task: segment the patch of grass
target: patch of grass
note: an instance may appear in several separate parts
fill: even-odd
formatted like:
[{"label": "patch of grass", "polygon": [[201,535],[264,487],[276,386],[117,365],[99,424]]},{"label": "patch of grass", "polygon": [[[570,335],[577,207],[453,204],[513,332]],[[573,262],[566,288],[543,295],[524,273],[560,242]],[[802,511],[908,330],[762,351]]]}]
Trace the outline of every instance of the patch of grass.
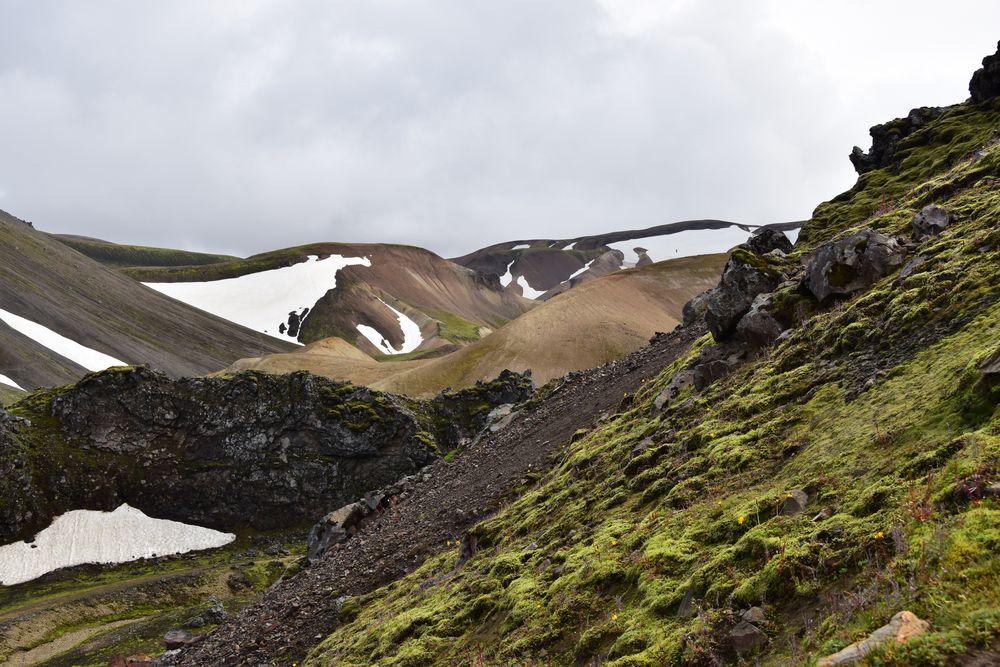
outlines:
[{"label": "patch of grass", "polygon": [[55,236],[58,241],[101,263],[114,268],[202,266],[238,260],[239,258],[233,256],[151,247],[118,244]]}]

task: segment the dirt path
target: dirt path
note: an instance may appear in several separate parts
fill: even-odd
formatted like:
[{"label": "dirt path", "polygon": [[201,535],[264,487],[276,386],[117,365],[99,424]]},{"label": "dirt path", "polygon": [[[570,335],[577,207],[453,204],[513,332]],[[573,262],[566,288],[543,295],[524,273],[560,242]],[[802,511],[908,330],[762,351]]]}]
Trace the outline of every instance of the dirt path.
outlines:
[{"label": "dirt path", "polygon": [[633,393],[645,380],[658,374],[666,364],[680,356],[703,331],[683,330],[655,337],[650,345],[624,358],[596,369],[568,376],[561,389],[534,407],[520,411],[510,427],[485,437],[452,462],[439,461],[425,468],[409,497],[361,529],[360,533],[303,573],[270,589],[262,599],[168,664],[191,666],[214,665],[263,665],[281,659],[283,664],[302,656],[335,628],[337,620],[335,590],[358,596],[413,571],[428,555],[440,549],[446,540],[459,536],[510,500],[511,490],[523,480],[526,473],[547,467],[554,452],[568,441],[577,429],[589,427],[603,414],[619,405],[624,393]]}]

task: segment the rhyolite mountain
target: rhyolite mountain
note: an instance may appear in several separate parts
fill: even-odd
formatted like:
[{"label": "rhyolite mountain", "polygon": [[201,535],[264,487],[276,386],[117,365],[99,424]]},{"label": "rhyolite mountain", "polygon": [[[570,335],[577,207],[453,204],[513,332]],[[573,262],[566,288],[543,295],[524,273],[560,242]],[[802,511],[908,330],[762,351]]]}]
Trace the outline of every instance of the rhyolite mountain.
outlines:
[{"label": "rhyolite mountain", "polygon": [[[166,297],[76,251],[14,216],[0,211],[0,309],[43,326],[69,340],[129,364],[147,364],[173,376],[204,374],[225,366],[242,357],[290,350],[291,345],[249,330]],[[0,372],[25,389],[63,384],[80,379],[88,370],[44,344],[0,321]]]},{"label": "rhyolite mountain", "polygon": [[708,219],[669,223],[642,229],[624,230],[567,239],[535,239],[510,241],[491,245],[452,260],[457,263],[483,273],[498,275],[505,290],[535,299],[546,300],[588,281],[624,269],[679,258],[725,252],[748,239],[755,232],[764,228],[772,228],[795,235],[802,222],[777,223],[763,226]]}]

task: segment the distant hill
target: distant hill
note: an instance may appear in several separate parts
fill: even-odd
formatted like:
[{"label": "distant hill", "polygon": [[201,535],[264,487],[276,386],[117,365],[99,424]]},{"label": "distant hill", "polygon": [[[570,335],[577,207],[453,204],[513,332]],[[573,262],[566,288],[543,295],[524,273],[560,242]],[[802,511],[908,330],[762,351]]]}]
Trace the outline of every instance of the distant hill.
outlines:
[{"label": "distant hill", "polygon": [[[505,289],[533,299],[545,300],[591,279],[628,268],[679,258],[725,252],[748,239],[761,226],[718,220],[704,219],[675,222],[642,229],[616,231],[567,239],[537,239],[510,241],[492,245],[452,260],[457,263],[484,273],[497,275]],[[785,232],[794,243],[801,221],[765,225]]]},{"label": "distant hill", "polygon": [[298,351],[238,361],[226,372],[253,369],[279,373],[306,370],[340,380],[349,380],[388,391],[416,396],[432,395],[448,387],[459,388],[495,377],[506,368],[520,372],[530,368],[537,385],[572,371],[594,367],[640,348],[657,331],[670,331],[680,322],[682,306],[692,297],[716,284],[726,257],[725,253],[658,263],[601,277],[539,305],[477,342],[432,359],[377,362],[338,338],[320,341]]},{"label": "distant hill", "polygon": [[197,310],[159,294],[85,256],[9,214],[0,211],[0,373],[26,390],[76,381],[88,371],[113,363],[148,364],[173,376],[202,374],[223,367],[240,357],[287,351],[291,346]]},{"label": "distant hill", "polygon": [[220,263],[199,266],[122,269],[123,273],[188,303],[285,340],[309,343],[336,336],[373,355],[451,350],[474,341],[533,307],[534,303],[502,288],[498,280],[444,259],[424,249],[409,246],[378,244],[317,243]]}]

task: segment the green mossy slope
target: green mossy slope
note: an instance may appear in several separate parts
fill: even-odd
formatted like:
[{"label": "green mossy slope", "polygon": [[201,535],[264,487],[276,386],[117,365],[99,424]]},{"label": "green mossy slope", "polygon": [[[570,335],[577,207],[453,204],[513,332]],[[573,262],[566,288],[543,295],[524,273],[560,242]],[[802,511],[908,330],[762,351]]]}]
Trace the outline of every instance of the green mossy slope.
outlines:
[{"label": "green mossy slope", "polygon": [[[800,259],[814,247],[862,227],[908,236],[910,219],[924,204],[937,203],[958,216],[944,235],[919,242],[912,254],[925,260],[900,282],[894,274],[849,300],[816,312],[781,345],[698,395],[684,394],[663,415],[652,416],[651,401],[687,359],[677,362],[634,399],[633,407],[572,444],[567,458],[508,508],[476,528],[479,553],[459,566],[459,548],[448,544],[415,573],[352,604],[343,624],[311,654],[309,665],[625,665],[708,664],[735,659],[725,640],[743,610],[754,604],[765,608],[768,643],[744,659],[766,665],[806,664],[868,634],[904,608],[931,622],[932,633],[868,658],[877,665],[943,664],[951,656],[998,642],[1000,618],[1000,504],[977,496],[979,488],[1000,478],[1000,388],[982,381],[978,365],[1000,346],[1000,155],[998,106],[961,105],[900,144],[900,166],[863,175],[854,189],[817,208],[792,259]],[[783,516],[781,508],[792,490],[805,490],[811,499],[804,513]]]}]

